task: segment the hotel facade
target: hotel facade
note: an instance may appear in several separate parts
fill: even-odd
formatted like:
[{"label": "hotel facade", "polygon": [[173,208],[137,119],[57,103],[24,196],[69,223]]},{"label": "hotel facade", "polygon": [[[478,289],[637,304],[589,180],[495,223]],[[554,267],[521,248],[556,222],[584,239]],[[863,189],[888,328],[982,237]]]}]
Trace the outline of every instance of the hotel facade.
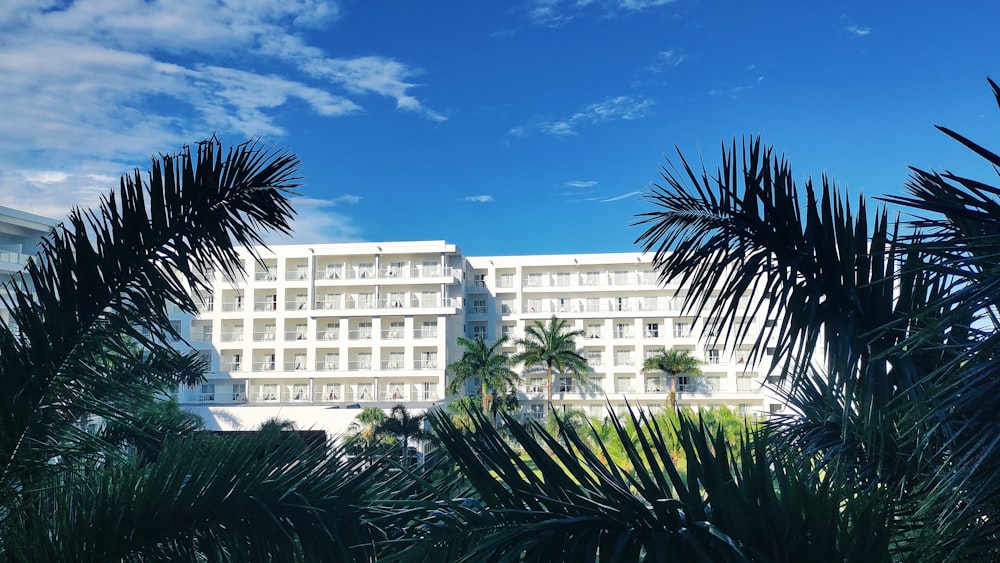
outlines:
[{"label": "hotel facade", "polygon": [[[760,416],[781,411],[781,405],[763,386],[769,348],[757,366],[749,363],[751,345],[768,319],[739,318],[749,333],[745,343],[726,341],[727,332],[683,311],[684,287],[661,285],[647,255],[636,253],[465,257],[455,244],[437,241],[274,246],[259,250],[259,262],[244,248],[241,263],[247,275],[235,280],[211,269],[201,273],[213,290],[199,297],[200,311],[196,316],[173,311],[172,321],[184,340],[175,344],[199,350],[209,368],[204,385],[179,390],[177,396],[185,408],[203,416],[211,429],[250,429],[273,417],[290,420],[300,429],[323,429],[333,436],[342,434],[363,406],[389,408],[400,403],[418,412],[448,401],[446,365],[461,358],[458,336],[494,340],[503,334],[511,337],[510,354],[516,351],[512,341],[524,335],[525,326],[557,316],[584,334],[575,343],[592,370],[585,385],[567,376],[555,376],[553,402],[557,409],[581,409],[591,415],[604,416],[609,405],[620,412],[627,403],[652,410],[666,407],[670,385],[663,373],[642,371],[643,359],[665,348],[686,349],[703,362],[701,375],[679,378],[677,404],[698,408],[725,406]],[[523,417],[541,417],[545,411],[545,374],[518,369],[525,377],[518,394]]]}]

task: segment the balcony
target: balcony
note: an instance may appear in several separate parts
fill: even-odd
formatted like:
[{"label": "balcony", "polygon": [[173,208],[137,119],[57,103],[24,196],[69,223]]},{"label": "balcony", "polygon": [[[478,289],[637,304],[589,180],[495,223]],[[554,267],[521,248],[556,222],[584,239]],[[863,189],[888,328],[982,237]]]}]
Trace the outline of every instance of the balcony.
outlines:
[{"label": "balcony", "polygon": [[306,370],[306,363],[303,359],[302,361],[292,361],[284,363],[284,371],[302,371]]},{"label": "balcony", "polygon": [[286,331],[284,334],[285,341],[299,341],[306,340],[308,337],[306,331]]},{"label": "balcony", "polygon": [[436,360],[414,360],[414,370],[424,370],[437,369],[438,364]]},{"label": "balcony", "polygon": [[277,277],[275,273],[271,271],[257,271],[254,275],[254,281],[276,281]]},{"label": "balcony", "polygon": [[349,331],[348,336],[349,340],[372,340],[372,329],[356,329]]},{"label": "balcony", "polygon": [[259,312],[262,311],[277,311],[277,303],[274,301],[263,301],[259,302],[254,302],[254,310]]},{"label": "balcony", "polygon": [[243,303],[240,301],[231,301],[229,302],[223,302],[221,305],[223,312],[243,312]]},{"label": "balcony", "polygon": [[428,339],[437,338],[438,332],[436,328],[431,329],[425,328],[418,328],[414,330],[414,339]]},{"label": "balcony", "polygon": [[275,371],[275,361],[262,361],[260,362],[254,362],[252,365],[252,371],[257,372],[271,372]]},{"label": "balcony", "polygon": [[258,342],[269,342],[275,340],[275,332],[271,331],[263,331],[261,332],[254,332],[253,337],[253,341]]},{"label": "balcony", "polygon": [[339,358],[335,359],[319,360],[316,363],[316,371],[339,371]]},{"label": "balcony", "polygon": [[401,340],[404,336],[404,328],[392,328],[394,329],[381,330],[381,336],[382,340]]},{"label": "balcony", "polygon": [[386,371],[397,371],[403,369],[403,360],[387,360],[380,363],[381,370]]}]

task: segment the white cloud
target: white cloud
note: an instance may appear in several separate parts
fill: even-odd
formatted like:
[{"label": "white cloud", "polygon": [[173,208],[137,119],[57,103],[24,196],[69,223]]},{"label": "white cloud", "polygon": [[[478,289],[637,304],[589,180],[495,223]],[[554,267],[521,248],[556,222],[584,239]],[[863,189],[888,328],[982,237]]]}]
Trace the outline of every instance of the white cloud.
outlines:
[{"label": "white cloud", "polygon": [[659,52],[652,68],[655,71],[659,71],[666,67],[675,67],[679,65],[687,59],[687,55],[681,51],[676,49],[669,49],[669,50]]},{"label": "white cloud", "polygon": [[[4,119],[0,121],[0,164],[3,201],[42,214],[63,215],[73,203],[92,204],[92,177],[114,178],[159,151],[170,151],[216,132],[221,138],[286,134],[280,116],[282,105],[301,103],[317,116],[332,117],[362,112],[364,99],[373,95],[393,100],[398,109],[440,122],[445,116],[424,106],[413,92],[418,86],[411,79],[420,73],[402,62],[384,57],[337,58],[305,42],[303,33],[341,15],[336,3],[322,0],[229,0],[207,4],[201,0],[42,0],[9,0],[0,4],[0,98],[4,103]],[[54,169],[66,177],[37,175]]]},{"label": "white cloud", "polygon": [[676,0],[533,0],[528,3],[526,14],[527,19],[533,23],[549,27],[559,27],[584,14],[593,13],[600,17],[611,17],[621,14],[628,14],[671,4]]},{"label": "white cloud", "polygon": [[602,203],[606,203],[613,202],[629,198],[635,196],[639,195],[643,192],[639,191],[632,191],[627,193],[609,198],[598,200]]},{"label": "white cloud", "polygon": [[464,198],[465,201],[469,201],[479,203],[485,203],[494,201],[494,198],[490,195],[476,195],[472,196],[468,196]]},{"label": "white cloud", "polygon": [[637,99],[627,96],[617,96],[587,106],[566,118],[557,120],[540,120],[524,125],[514,127],[508,131],[513,136],[524,136],[534,132],[557,136],[569,136],[578,134],[577,129],[581,126],[588,126],[613,121],[639,119],[648,115],[650,108],[654,105],[654,101],[650,99]]},{"label": "white cloud", "polygon": [[565,183],[566,188],[567,187],[582,188],[586,188],[596,186],[599,182],[590,180],[588,181],[570,181]]},{"label": "white cloud", "polygon": [[336,242],[359,242],[364,240],[361,236],[361,230],[350,217],[333,209],[341,202],[356,203],[361,197],[344,195],[331,200],[301,197],[292,200],[297,214],[292,224],[294,231],[293,236],[287,237],[271,234],[264,239],[270,244],[304,244]]},{"label": "white cloud", "polygon": [[855,25],[851,25],[845,28],[852,35],[861,37],[869,35],[871,33],[871,29],[867,27],[860,27]]}]

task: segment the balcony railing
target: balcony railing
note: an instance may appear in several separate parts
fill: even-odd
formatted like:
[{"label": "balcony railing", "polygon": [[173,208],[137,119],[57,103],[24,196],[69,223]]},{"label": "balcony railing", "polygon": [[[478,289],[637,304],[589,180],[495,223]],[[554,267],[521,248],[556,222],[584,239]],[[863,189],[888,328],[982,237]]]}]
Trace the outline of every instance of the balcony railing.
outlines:
[{"label": "balcony railing", "polygon": [[256,271],[254,277],[255,281],[275,281],[277,278],[276,274],[272,271]]},{"label": "balcony railing", "polygon": [[430,329],[422,328],[414,329],[414,339],[424,339],[437,338],[438,332],[436,328]]},{"label": "balcony railing", "polygon": [[243,302],[224,302],[221,304],[223,312],[239,312],[243,311]]},{"label": "balcony railing", "polygon": [[242,330],[237,331],[224,331],[220,334],[220,338],[222,342],[241,342],[244,338],[244,334]]},{"label": "balcony railing", "polygon": [[277,311],[277,303],[273,301],[263,301],[261,302],[254,302],[254,311]]},{"label": "balcony railing", "polygon": [[403,360],[388,360],[380,362],[380,368],[385,371],[394,371],[403,369]]},{"label": "balcony railing", "polygon": [[404,338],[404,329],[400,328],[381,330],[381,338],[384,340],[396,340]]},{"label": "balcony railing", "polygon": [[419,370],[437,369],[438,364],[437,360],[414,360],[414,369]]},{"label": "balcony railing", "polygon": [[276,336],[275,332],[269,332],[266,331],[262,332],[254,332],[253,336],[253,340],[257,342],[268,341],[274,341]]},{"label": "balcony railing", "polygon": [[372,340],[372,329],[357,329],[355,330],[350,330],[348,334],[349,340]]},{"label": "balcony railing", "polygon": [[339,358],[334,360],[318,360],[316,363],[316,367],[317,371],[339,371]]}]

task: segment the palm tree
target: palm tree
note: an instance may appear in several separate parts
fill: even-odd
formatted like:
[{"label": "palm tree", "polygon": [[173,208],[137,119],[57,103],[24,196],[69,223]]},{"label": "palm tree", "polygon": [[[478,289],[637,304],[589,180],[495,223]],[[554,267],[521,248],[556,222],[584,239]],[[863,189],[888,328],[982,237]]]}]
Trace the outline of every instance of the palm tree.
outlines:
[{"label": "palm tree", "polygon": [[213,440],[181,435],[163,443],[154,456],[140,457],[81,428],[80,420],[94,419],[142,429],[128,407],[130,397],[149,394],[168,395],[178,386],[202,381],[196,354],[180,354],[162,343],[178,336],[168,320],[168,302],[193,315],[197,310],[194,296],[209,290],[196,273],[210,265],[236,277],[243,273],[236,246],[258,247],[268,231],[289,234],[293,212],[288,197],[297,185],[298,161],[295,156],[251,141],[225,151],[215,139],[154,159],[145,179],[137,168],[93,210],[76,209],[42,241],[38,255],[0,291],[0,302],[10,313],[10,324],[0,323],[0,385],[13,391],[0,396],[0,559],[58,561],[276,559],[336,560],[371,559],[375,529],[362,523],[368,518],[362,498],[374,481],[387,478],[377,468],[361,469],[323,447],[293,451],[282,447],[266,455],[233,440]]},{"label": "palm tree", "polygon": [[665,373],[670,381],[670,389],[668,400],[671,410],[676,409],[677,381],[679,374],[700,375],[701,360],[696,357],[688,350],[663,349],[643,360],[642,372],[651,372],[656,371]]},{"label": "palm tree", "polygon": [[[776,352],[768,368],[785,386],[778,390],[797,415],[774,423],[775,452],[787,446],[820,478],[827,475],[850,476],[854,486],[843,489],[845,507],[872,491],[893,491],[879,517],[907,525],[894,527],[893,543],[910,560],[983,560],[996,556],[995,540],[1000,534],[994,493],[1000,489],[1000,443],[996,439],[995,414],[1000,407],[1000,333],[995,304],[1000,303],[1000,267],[996,259],[1000,245],[1000,188],[961,175],[913,170],[904,196],[886,197],[871,216],[863,198],[854,206],[827,176],[816,186],[808,179],[801,193],[787,162],[757,138],[724,150],[719,170],[695,172],[681,154],[678,167],[668,163],[661,173],[664,183],[649,189],[645,198],[655,209],[639,216],[638,224],[648,227],[636,241],[650,253],[663,281],[682,280],[689,288],[693,314],[707,314],[710,323],[724,324],[738,317],[765,316],[776,321],[758,337],[750,362],[759,357],[767,340]],[[1000,156],[948,128],[938,128],[995,167],[1000,165]],[[888,205],[901,206],[909,221],[890,222]],[[1000,87],[989,80],[995,98],[1000,104]]]},{"label": "palm tree", "polygon": [[464,348],[463,357],[447,366],[447,372],[452,376],[448,384],[448,393],[453,394],[459,393],[468,381],[478,379],[481,387],[481,403],[482,413],[491,412],[492,399],[497,395],[505,395],[520,384],[520,377],[511,367],[513,363],[509,355],[502,350],[509,340],[508,336],[504,335],[488,345],[484,340],[459,337],[456,342]]},{"label": "palm tree", "polygon": [[389,435],[399,441],[401,452],[401,465],[406,468],[409,464],[409,444],[412,438],[419,444],[430,438],[430,434],[425,428],[425,414],[413,415],[400,403],[392,408],[388,417],[379,424],[376,430],[377,435]]},{"label": "palm tree", "polygon": [[571,374],[574,379],[583,384],[587,382],[590,369],[586,359],[577,351],[575,339],[584,335],[586,331],[570,329],[566,320],[552,316],[547,324],[537,320],[525,328],[525,337],[517,340],[516,344],[523,349],[512,359],[517,363],[523,363],[527,369],[539,367],[546,371],[546,414],[551,407],[553,392],[553,373]]},{"label": "palm tree", "polygon": [[365,451],[374,446],[378,438],[379,429],[388,417],[383,409],[376,407],[365,407],[355,418],[355,420],[348,426],[345,440],[345,444],[349,450]]}]

